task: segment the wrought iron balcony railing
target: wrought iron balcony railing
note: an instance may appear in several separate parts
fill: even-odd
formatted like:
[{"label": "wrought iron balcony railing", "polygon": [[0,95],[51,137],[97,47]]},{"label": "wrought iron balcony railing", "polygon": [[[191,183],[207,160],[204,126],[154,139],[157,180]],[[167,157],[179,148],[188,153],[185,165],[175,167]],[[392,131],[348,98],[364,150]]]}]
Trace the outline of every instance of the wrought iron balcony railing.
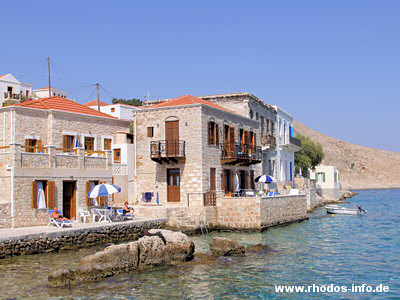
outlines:
[{"label": "wrought iron balcony railing", "polygon": [[289,137],[289,141],[290,143],[299,147],[301,147],[301,140],[298,139],[294,137]]},{"label": "wrought iron balcony railing", "polygon": [[268,146],[275,147],[276,145],[276,137],[270,134],[267,134],[261,137],[261,142],[262,146]]},{"label": "wrought iron balcony railing", "polygon": [[253,164],[261,162],[262,156],[262,150],[260,146],[254,146],[246,144],[232,143],[227,143],[225,144],[221,144],[221,159],[225,161],[224,164]]},{"label": "wrought iron balcony railing", "polygon": [[169,160],[173,160],[173,161],[178,159],[185,158],[185,141],[175,140],[163,140],[161,141],[152,141],[150,146],[151,152],[151,159],[161,163],[164,161],[169,163]]}]

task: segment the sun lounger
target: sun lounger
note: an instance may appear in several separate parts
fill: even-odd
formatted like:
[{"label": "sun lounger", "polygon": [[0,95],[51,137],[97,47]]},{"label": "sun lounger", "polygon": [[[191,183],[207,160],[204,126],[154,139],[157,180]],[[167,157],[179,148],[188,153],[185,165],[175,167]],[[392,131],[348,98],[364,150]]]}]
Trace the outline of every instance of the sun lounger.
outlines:
[{"label": "sun lounger", "polygon": [[133,213],[125,214],[124,216],[123,211],[123,209],[117,209],[116,212],[121,221],[127,219],[134,219],[134,215]]},{"label": "sun lounger", "polygon": [[[49,220],[48,227],[50,224],[54,224],[59,228],[63,228],[64,225],[74,226],[72,220],[57,220],[51,217],[51,213],[55,210],[53,209],[51,209],[48,211],[49,215]],[[56,211],[61,214],[61,211],[59,210]]]}]

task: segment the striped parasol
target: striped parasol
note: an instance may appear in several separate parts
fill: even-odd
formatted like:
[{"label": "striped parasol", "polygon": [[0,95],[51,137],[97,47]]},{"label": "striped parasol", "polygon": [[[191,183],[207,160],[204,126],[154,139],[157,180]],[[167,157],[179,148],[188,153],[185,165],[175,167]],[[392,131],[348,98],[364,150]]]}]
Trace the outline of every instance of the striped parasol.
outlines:
[{"label": "striped parasol", "polygon": [[87,197],[91,198],[95,198],[101,196],[107,196],[117,192],[121,192],[121,188],[113,184],[107,183],[103,183],[105,184],[100,184],[93,187],[87,195]]}]

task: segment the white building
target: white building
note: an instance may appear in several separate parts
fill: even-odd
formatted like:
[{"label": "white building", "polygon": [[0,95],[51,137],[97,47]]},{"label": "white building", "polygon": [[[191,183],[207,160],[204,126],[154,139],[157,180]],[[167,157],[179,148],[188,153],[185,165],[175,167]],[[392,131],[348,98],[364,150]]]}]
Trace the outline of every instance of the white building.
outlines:
[{"label": "white building", "polygon": [[[120,103],[112,104],[108,104],[104,102],[100,101],[100,111],[115,117],[119,119],[132,120],[133,120],[134,111],[136,111],[142,108],[143,107],[138,106],[134,106]],[[84,105],[96,110],[98,110],[97,101],[98,100],[96,100],[89,102],[84,104]]]},{"label": "white building", "polygon": [[317,193],[323,197],[328,200],[338,200],[340,197],[340,189],[341,189],[339,181],[339,172],[336,166],[317,165],[314,170],[310,170],[310,179],[315,179],[316,185]]},{"label": "white building", "polygon": [[22,83],[16,79],[11,73],[0,76],[0,106],[10,105],[21,102],[22,99],[30,98],[32,91],[32,86],[28,84]]},{"label": "white building", "polygon": [[[45,88],[38,89],[33,91],[35,95],[35,98],[45,98],[49,97],[49,87],[45,87]],[[53,96],[58,96],[63,98],[67,98],[67,93],[64,92],[55,88],[51,87],[50,90],[50,95]]]},{"label": "white building", "polygon": [[275,152],[270,152],[271,158],[276,155],[275,161],[277,162],[276,170],[276,174],[277,180],[281,183],[286,185],[293,184],[294,180],[295,172],[294,157],[294,153],[301,150],[301,142],[294,137],[293,118],[292,116],[281,108],[275,105],[277,112],[276,119],[277,117],[276,124],[277,128],[276,133],[276,144],[277,144]]}]

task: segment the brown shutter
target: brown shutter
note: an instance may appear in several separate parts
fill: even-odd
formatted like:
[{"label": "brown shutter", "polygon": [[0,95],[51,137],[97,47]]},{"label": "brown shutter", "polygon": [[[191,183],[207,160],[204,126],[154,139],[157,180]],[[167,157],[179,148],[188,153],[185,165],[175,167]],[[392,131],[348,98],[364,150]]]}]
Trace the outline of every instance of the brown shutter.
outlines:
[{"label": "brown shutter", "polygon": [[248,189],[248,173],[247,169],[244,173],[245,188],[246,189]]},{"label": "brown shutter", "polygon": [[255,189],[254,176],[254,170],[251,170],[250,173],[250,179],[251,189],[253,190]]},{"label": "brown shutter", "polygon": [[25,139],[25,152],[29,152],[29,147],[30,149],[29,144],[29,139]]},{"label": "brown shutter", "polygon": [[53,181],[48,181],[47,184],[48,197],[47,198],[48,203],[48,208],[54,208],[55,206],[55,182]]},{"label": "brown shutter", "polygon": [[216,169],[214,168],[210,168],[210,191],[215,191],[216,189],[215,174]]},{"label": "brown shutter", "polygon": [[218,124],[215,124],[215,130],[216,134],[215,132],[216,142],[217,147],[219,144],[219,128]]},{"label": "brown shutter", "polygon": [[42,140],[41,142],[41,140],[37,140],[37,147],[36,151],[33,152],[40,152],[38,153],[43,152]]},{"label": "brown shutter", "polygon": [[[105,196],[100,196],[102,197],[98,197],[98,201],[99,205],[104,205],[105,201]],[[103,182],[101,181],[99,181],[99,184],[103,184]]]},{"label": "brown shutter", "polygon": [[88,181],[86,183],[86,194],[87,202],[87,206],[91,206],[91,198],[87,197],[87,194],[90,192],[91,188],[91,183],[92,182]]},{"label": "brown shutter", "polygon": [[231,169],[230,174],[230,189],[231,193],[232,193],[236,192],[234,190],[234,183],[233,185],[234,181],[234,173]]},{"label": "brown shutter", "polygon": [[36,181],[32,181],[32,208],[37,208],[37,183]]},{"label": "brown shutter", "polygon": [[234,144],[235,142],[235,131],[234,127],[229,127],[229,143]]},{"label": "brown shutter", "polygon": [[211,144],[210,135],[211,126],[211,122],[208,122],[207,125],[207,144]]},{"label": "brown shutter", "polygon": [[256,140],[256,133],[254,133],[253,136],[253,147],[255,147],[257,145]]},{"label": "brown shutter", "polygon": [[223,168],[221,175],[221,189],[224,193],[225,191],[225,171]]}]

